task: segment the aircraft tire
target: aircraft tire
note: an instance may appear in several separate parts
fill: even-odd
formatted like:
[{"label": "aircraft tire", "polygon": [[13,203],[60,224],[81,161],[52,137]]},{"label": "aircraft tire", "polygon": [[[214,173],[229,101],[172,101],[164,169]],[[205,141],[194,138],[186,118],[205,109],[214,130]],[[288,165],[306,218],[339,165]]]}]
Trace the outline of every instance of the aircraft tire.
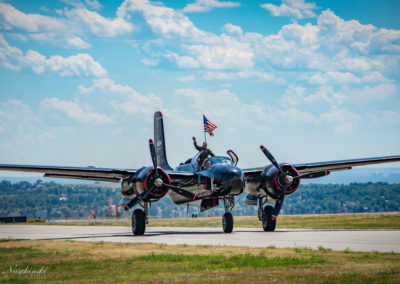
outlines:
[{"label": "aircraft tire", "polygon": [[132,231],[134,235],[143,235],[145,231],[145,226],[146,226],[145,222],[146,218],[144,213],[143,210],[140,209],[136,209],[132,214]]},{"label": "aircraft tire", "polygon": [[224,233],[231,233],[233,229],[233,223],[234,225],[233,218],[233,217],[231,213],[229,212],[225,212],[222,219],[222,225]]},{"label": "aircraft tire", "polygon": [[262,221],[262,224],[264,231],[274,231],[276,227],[276,220],[272,220],[273,207],[271,206],[265,206],[263,210],[263,213],[264,217]]}]

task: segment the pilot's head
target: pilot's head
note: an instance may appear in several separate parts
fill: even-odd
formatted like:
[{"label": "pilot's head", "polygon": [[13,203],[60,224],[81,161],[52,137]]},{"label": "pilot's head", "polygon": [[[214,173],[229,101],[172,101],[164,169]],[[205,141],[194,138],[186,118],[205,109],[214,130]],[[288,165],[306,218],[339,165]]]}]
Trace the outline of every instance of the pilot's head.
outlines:
[{"label": "pilot's head", "polygon": [[204,149],[208,148],[207,147],[207,143],[205,142],[203,142],[202,147]]}]

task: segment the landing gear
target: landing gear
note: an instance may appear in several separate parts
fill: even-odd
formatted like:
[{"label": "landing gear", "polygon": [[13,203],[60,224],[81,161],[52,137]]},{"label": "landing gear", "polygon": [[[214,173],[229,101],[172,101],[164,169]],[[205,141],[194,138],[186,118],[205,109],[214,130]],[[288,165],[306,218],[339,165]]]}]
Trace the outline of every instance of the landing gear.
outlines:
[{"label": "landing gear", "polygon": [[264,203],[262,198],[259,199],[258,217],[261,222],[262,222],[262,226],[265,232],[266,231],[274,231],[276,227],[276,219],[273,219],[272,215],[273,211],[274,210],[272,206],[268,205],[267,204],[264,208]]},{"label": "landing gear", "polygon": [[132,221],[131,219],[132,225],[132,231],[134,235],[143,235],[145,231],[146,225],[147,223],[148,225],[148,217],[147,219],[148,213],[148,208],[150,203],[148,202],[144,202],[144,203],[140,205],[143,205],[144,210],[140,209],[137,209],[133,211],[132,216]]},{"label": "landing gear", "polygon": [[133,211],[132,216],[132,231],[134,235],[143,235],[145,231],[146,221],[146,216],[143,210],[139,209],[137,209]]},{"label": "landing gear", "polygon": [[233,217],[230,211],[232,210],[235,204],[234,197],[232,196],[223,199],[225,210],[225,212],[222,219],[222,225],[224,233],[231,233],[233,229],[234,221],[233,222]]},{"label": "landing gear", "polygon": [[264,231],[274,231],[276,227],[276,218],[274,221],[272,218],[273,207],[271,206],[265,206],[263,210],[263,215],[262,224]]},{"label": "landing gear", "polygon": [[231,233],[233,229],[233,217],[231,213],[229,212],[225,212],[222,219],[222,224],[224,233]]}]

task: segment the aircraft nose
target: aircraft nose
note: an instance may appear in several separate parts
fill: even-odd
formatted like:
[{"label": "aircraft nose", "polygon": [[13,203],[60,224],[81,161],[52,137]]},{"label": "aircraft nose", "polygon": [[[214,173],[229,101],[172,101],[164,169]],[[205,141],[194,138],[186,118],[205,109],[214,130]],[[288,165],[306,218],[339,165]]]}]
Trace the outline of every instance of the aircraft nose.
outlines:
[{"label": "aircraft nose", "polygon": [[223,185],[226,190],[230,189],[230,193],[233,194],[240,194],[243,190],[245,185],[243,172],[238,168],[236,167],[230,167],[226,169],[225,170],[225,171],[223,179]]}]

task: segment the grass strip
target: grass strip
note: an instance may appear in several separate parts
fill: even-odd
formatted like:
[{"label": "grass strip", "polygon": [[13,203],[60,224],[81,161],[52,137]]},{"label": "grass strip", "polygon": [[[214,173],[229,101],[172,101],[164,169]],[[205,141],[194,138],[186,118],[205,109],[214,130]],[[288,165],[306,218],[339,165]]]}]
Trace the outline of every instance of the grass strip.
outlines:
[{"label": "grass strip", "polygon": [[[277,224],[277,228],[298,228],[321,229],[400,229],[400,212],[394,213],[374,213],[340,214],[306,215],[283,215],[279,217]],[[153,227],[221,227],[221,217],[212,217],[210,218],[194,218],[164,219],[155,219],[149,220],[148,226]],[[90,222],[78,222],[56,223],[38,223],[38,225],[46,224],[47,225],[63,225],[92,226],[130,226],[130,221],[118,221],[100,222],[92,221]],[[250,228],[261,228],[261,223],[256,216],[240,216],[234,217],[235,227]]]},{"label": "grass strip", "polygon": [[[121,282],[150,283],[202,283],[206,282],[217,283],[227,282],[232,283],[263,283],[267,282],[302,283],[398,283],[400,279],[400,253],[364,253],[348,251],[344,252],[333,251],[321,247],[317,250],[306,248],[291,249],[238,247],[165,245],[153,244],[124,244],[101,242],[97,243],[64,241],[4,240],[0,243],[0,283],[57,283],[61,282],[82,283],[94,282],[99,283]],[[27,268],[38,271],[43,267],[47,271],[42,275],[19,275],[10,273],[10,268],[15,270]]]}]

